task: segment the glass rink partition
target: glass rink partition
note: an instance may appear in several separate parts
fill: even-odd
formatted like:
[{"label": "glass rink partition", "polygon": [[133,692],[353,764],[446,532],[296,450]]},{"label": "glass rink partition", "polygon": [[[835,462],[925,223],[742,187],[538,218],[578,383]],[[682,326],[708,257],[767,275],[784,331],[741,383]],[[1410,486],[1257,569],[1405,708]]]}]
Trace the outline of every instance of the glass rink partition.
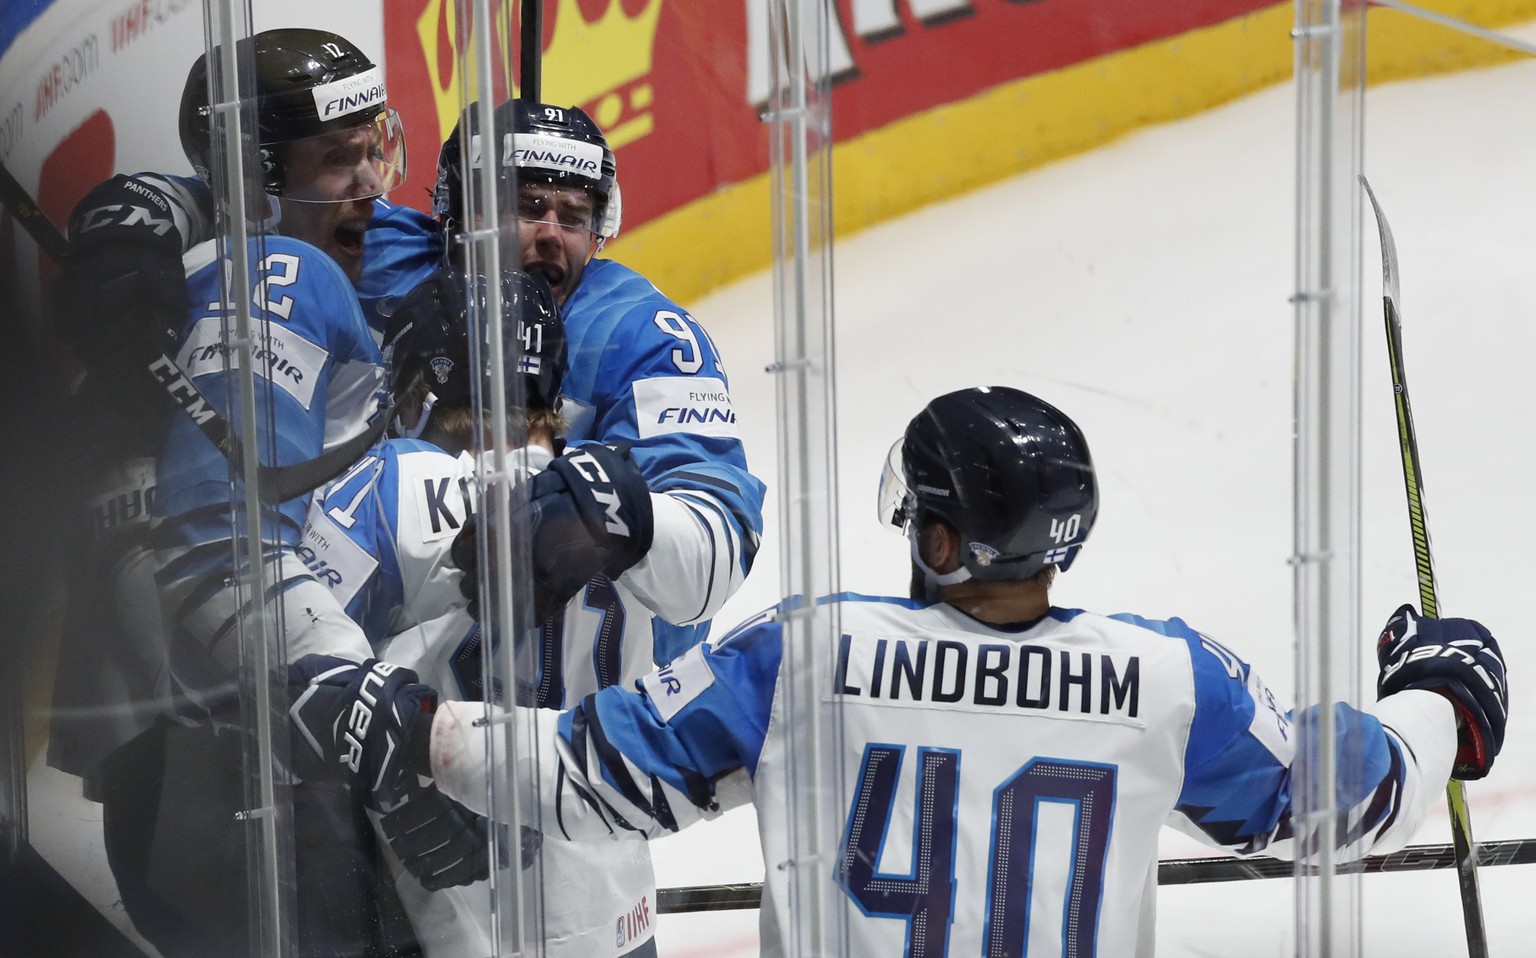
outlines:
[{"label": "glass rink partition", "polygon": [[[0,955],[937,955],[1248,954],[1523,954],[1531,937],[1536,771],[1523,707],[1485,780],[1382,783],[1381,732],[1373,722],[1379,628],[1401,603],[1487,624],[1522,689],[1521,599],[1536,516],[1525,501],[1529,268],[1529,132],[1516,107],[1536,91],[1536,7],[1518,0],[1178,4],[976,0],[644,0],[121,3],[53,0],[0,11],[0,239],[12,452],[1,458]],[[1059,541],[1072,563],[1050,585],[1051,616],[990,630],[980,606],[913,619],[913,544],[877,517],[883,467],[912,420],[935,397],[976,386],[1019,388],[1070,416],[1090,446],[1098,506]],[[1221,729],[1251,742],[1252,774],[1221,791],[1198,757]],[[1086,644],[1088,613],[1140,615],[1141,660]],[[288,29],[322,31],[303,66],[224,52]],[[539,449],[535,407],[558,367],[563,458]],[[1408,790],[1424,805],[1390,850],[1359,845]],[[1401,322],[1395,379],[1381,320],[1386,290]],[[545,280],[561,317],[537,312]]]}]

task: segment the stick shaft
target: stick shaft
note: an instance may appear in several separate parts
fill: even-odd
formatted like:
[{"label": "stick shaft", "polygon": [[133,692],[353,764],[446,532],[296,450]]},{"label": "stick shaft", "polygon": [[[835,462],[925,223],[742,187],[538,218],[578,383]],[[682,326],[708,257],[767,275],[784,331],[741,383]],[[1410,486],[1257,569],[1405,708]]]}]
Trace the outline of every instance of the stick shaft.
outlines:
[{"label": "stick shaft", "polygon": [[[1158,880],[1159,885],[1179,885],[1295,877],[1298,870],[1294,862],[1268,857],[1241,858],[1208,857],[1159,861]],[[664,914],[760,908],[762,891],[760,882],[661,888],[658,893],[658,912]],[[1377,873],[1434,870],[1457,867],[1460,852],[1451,844],[1414,845],[1389,855],[1372,856],[1337,868],[1342,872]],[[1486,866],[1536,864],[1536,838],[1483,843],[1478,849],[1479,863]],[[1301,874],[1313,874],[1304,865]]]},{"label": "stick shaft", "polygon": [[[1384,287],[1383,306],[1401,458],[1421,608],[1426,616],[1439,617],[1433,558],[1425,513],[1422,471],[1403,358],[1401,317],[1398,309],[1399,287],[1395,243],[1386,215],[1363,175],[1361,181],[1375,214],[1381,243]],[[1488,958],[1488,946],[1477,876],[1478,850],[1473,840],[1464,782],[1451,778],[1446,787],[1457,875],[1470,958]]]}]

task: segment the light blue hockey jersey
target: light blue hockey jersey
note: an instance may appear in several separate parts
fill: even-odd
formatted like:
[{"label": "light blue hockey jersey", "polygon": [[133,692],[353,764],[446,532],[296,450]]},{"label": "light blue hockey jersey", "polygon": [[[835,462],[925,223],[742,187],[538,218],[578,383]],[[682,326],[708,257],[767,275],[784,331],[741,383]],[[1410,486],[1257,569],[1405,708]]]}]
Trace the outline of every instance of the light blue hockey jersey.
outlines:
[{"label": "light blue hockey jersey", "polygon": [[[1151,952],[1151,910],[1142,908],[1155,881],[1159,828],[1167,823],[1226,850],[1293,855],[1310,847],[1291,802],[1296,717],[1280,707],[1246,662],[1177,619],[1159,621],[1062,609],[1015,628],[992,628],[946,605],[845,595],[833,598],[841,636],[790,666],[778,611],[750,620],[718,644],[694,649],[629,688],[605,689],[551,721],[529,714],[555,746],[515,774],[520,788],[538,779],[545,832],[584,840],[615,834],[661,836],[749,799],[756,805],[767,873],[762,919],[763,954],[1121,956]],[[1448,775],[1456,735],[1450,706],[1434,693],[1406,692],[1383,699],[1368,713],[1336,706],[1339,750],[1361,773],[1339,784],[1341,860],[1405,844]],[[816,815],[833,847],[816,850],[839,890],[824,941],[806,941],[807,926],[782,908],[791,898],[792,830]],[[468,757],[485,750],[466,721],[450,713],[433,728],[433,766],[441,788],[457,796],[483,788],[484,767]],[[790,774],[790,754],[823,755],[830,788],[807,789],[808,774]]]},{"label": "light blue hockey jersey", "polygon": [[659,556],[651,557],[628,576],[662,617],[654,621],[657,663],[664,662],[705,638],[709,619],[741,584],[754,561],[762,529],[763,483],[750,473],[718,352],[701,325],[636,272],[611,260],[593,259],[563,308],[570,365],[562,391],[571,425],[568,441],[626,442],[652,492],[666,494],[685,504],[708,533],[709,555],[651,570]]},{"label": "light blue hockey jersey", "polygon": [[[330,256],[307,244],[281,235],[250,239],[252,325],[255,362],[256,442],[252,450],[263,465],[283,466],[307,461],[364,431],[382,410],[382,355],[363,318],[351,283]],[[166,519],[158,530],[157,547],[186,549],[162,578],[178,578],[228,567],[233,521],[243,521],[241,510],[231,504],[231,463],[188,415],[174,412],[157,468],[156,514]],[[236,436],[242,427],[236,378],[225,371],[226,324],[232,324],[233,310],[222,303],[221,274],[226,265],[214,259],[214,244],[210,242],[187,254],[189,295],[194,306],[179,338],[176,366],[193,382],[209,404],[227,418]],[[306,510],[306,496],[263,507],[263,540],[274,546],[297,545]]]}]

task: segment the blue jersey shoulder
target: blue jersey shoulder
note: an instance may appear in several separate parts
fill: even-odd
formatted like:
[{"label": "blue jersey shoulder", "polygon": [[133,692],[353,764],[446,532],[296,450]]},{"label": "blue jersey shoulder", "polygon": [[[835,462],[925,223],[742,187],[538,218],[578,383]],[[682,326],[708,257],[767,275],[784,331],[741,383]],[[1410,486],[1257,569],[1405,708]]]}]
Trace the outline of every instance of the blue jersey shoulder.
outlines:
[{"label": "blue jersey shoulder", "polygon": [[1130,613],[1118,613],[1108,617],[1182,642],[1188,649],[1195,700],[1195,714],[1190,733],[1190,754],[1194,757],[1214,755],[1235,736],[1247,730],[1254,720],[1256,703],[1249,687],[1250,667],[1244,660],[1220,643],[1198,631],[1178,617],[1163,620],[1151,619]]},{"label": "blue jersey shoulder", "polygon": [[570,366],[564,390],[569,397],[601,407],[622,398],[634,380],[658,376],[696,376],[725,380],[715,348],[700,324],[641,275],[617,262],[595,259],[589,263],[578,286],[561,309],[567,330]]},{"label": "blue jersey shoulder", "polygon": [[[787,597],[740,623],[719,639],[713,642],[717,647],[735,641],[741,636],[777,622],[782,616],[805,606],[805,596],[796,595]],[[900,597],[866,595],[852,592],[844,592],[817,597],[815,605],[822,606],[844,603],[849,604],[882,604],[917,610],[930,607],[933,603],[926,601]]]},{"label": "blue jersey shoulder", "polygon": [[369,326],[382,336],[399,301],[412,289],[443,264],[445,243],[441,229],[434,219],[414,209],[378,200],[366,233],[362,275],[356,288]]}]

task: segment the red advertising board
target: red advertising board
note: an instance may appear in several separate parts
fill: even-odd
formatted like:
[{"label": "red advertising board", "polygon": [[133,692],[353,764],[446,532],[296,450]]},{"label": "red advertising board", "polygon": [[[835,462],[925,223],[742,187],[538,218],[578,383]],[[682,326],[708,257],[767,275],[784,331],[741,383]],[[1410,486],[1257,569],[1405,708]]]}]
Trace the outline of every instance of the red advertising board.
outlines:
[{"label": "red advertising board", "polygon": [[[579,104],[596,118],[615,146],[625,194],[625,225],[631,228],[729,185],[762,173],[768,168],[767,132],[758,115],[767,93],[768,2],[714,0],[545,0],[542,99],[564,105]],[[898,119],[968,97],[1007,81],[1050,71],[1273,6],[1273,0],[1185,0],[1174,5],[1131,0],[837,0],[829,47],[834,141],[845,142]],[[460,112],[462,83],[456,64],[458,33],[452,0],[386,0],[385,34],[391,96],[406,118],[412,150],[412,178],[396,199],[424,203],[437,147]],[[519,4],[504,0],[497,19],[516,24]],[[517,49],[516,35],[497,41],[498,49]]]}]

